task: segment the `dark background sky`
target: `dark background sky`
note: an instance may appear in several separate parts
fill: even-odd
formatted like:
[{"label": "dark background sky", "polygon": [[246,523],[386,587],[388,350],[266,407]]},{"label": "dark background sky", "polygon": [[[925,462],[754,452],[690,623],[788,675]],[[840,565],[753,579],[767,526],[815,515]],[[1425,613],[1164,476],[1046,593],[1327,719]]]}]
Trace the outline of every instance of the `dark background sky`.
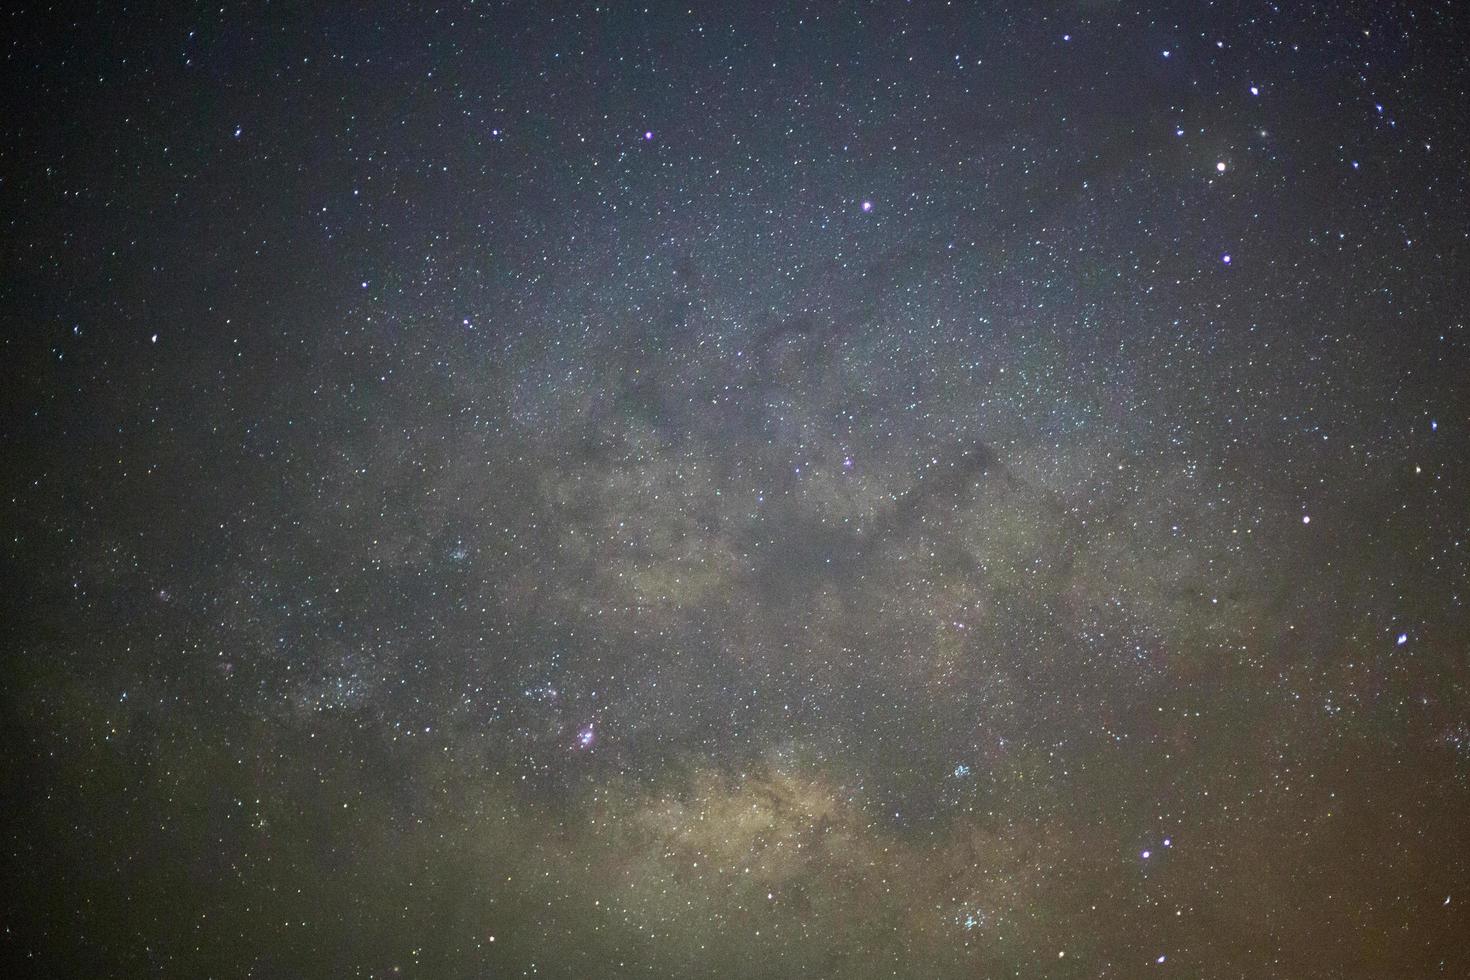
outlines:
[{"label": "dark background sky", "polygon": [[194,4],[13,7],[3,15],[0,201],[4,632],[0,696],[5,960],[48,976],[798,977],[1461,977],[1470,973],[1470,456],[1468,25],[1454,4],[1074,1],[1018,4]]}]

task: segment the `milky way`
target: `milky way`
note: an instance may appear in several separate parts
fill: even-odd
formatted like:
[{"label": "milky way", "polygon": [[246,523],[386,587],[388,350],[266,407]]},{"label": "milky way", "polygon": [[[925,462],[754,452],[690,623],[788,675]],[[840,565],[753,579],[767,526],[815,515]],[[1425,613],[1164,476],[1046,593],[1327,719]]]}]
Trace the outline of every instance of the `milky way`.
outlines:
[{"label": "milky way", "polygon": [[5,957],[43,975],[329,977],[1450,977],[1470,974],[1470,458],[1467,26],[1452,5],[1067,2],[1018,4],[685,5],[205,6],[7,17],[2,179],[6,639],[3,670]]}]

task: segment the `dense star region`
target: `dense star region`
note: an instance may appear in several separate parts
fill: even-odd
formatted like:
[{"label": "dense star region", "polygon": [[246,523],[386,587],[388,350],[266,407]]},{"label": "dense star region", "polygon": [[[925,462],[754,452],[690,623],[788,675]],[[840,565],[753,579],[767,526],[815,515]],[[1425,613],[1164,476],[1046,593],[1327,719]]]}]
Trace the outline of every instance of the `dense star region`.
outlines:
[{"label": "dense star region", "polygon": [[1470,969],[1470,442],[1470,80],[1458,3],[878,2],[836,4],[151,4],[12,10],[4,17],[0,195],[4,610],[0,948],[8,976],[568,978],[1465,977]]}]

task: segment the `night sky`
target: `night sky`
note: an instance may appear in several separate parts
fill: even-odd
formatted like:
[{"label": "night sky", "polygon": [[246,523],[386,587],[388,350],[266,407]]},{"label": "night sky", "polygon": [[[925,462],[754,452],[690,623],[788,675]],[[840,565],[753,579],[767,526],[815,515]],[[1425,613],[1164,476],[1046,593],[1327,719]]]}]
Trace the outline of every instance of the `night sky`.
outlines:
[{"label": "night sky", "polygon": [[968,4],[885,0],[858,4],[115,4],[7,11],[0,22],[0,441],[5,633],[0,691],[0,951],[5,962],[48,977],[1470,977],[1470,33],[1460,4],[1068,1]]}]

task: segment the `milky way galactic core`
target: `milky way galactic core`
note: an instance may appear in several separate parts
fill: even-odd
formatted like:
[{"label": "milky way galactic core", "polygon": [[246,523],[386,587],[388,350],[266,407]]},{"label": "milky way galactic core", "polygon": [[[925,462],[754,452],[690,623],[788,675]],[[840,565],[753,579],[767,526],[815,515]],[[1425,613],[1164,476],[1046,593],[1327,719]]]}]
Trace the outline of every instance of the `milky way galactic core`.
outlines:
[{"label": "milky way galactic core", "polygon": [[5,603],[3,694],[5,959],[36,975],[186,977],[1462,977],[1470,974],[1470,518],[1466,14],[1454,3],[883,3],[844,4],[161,5],[18,11],[6,18],[0,174]]}]

